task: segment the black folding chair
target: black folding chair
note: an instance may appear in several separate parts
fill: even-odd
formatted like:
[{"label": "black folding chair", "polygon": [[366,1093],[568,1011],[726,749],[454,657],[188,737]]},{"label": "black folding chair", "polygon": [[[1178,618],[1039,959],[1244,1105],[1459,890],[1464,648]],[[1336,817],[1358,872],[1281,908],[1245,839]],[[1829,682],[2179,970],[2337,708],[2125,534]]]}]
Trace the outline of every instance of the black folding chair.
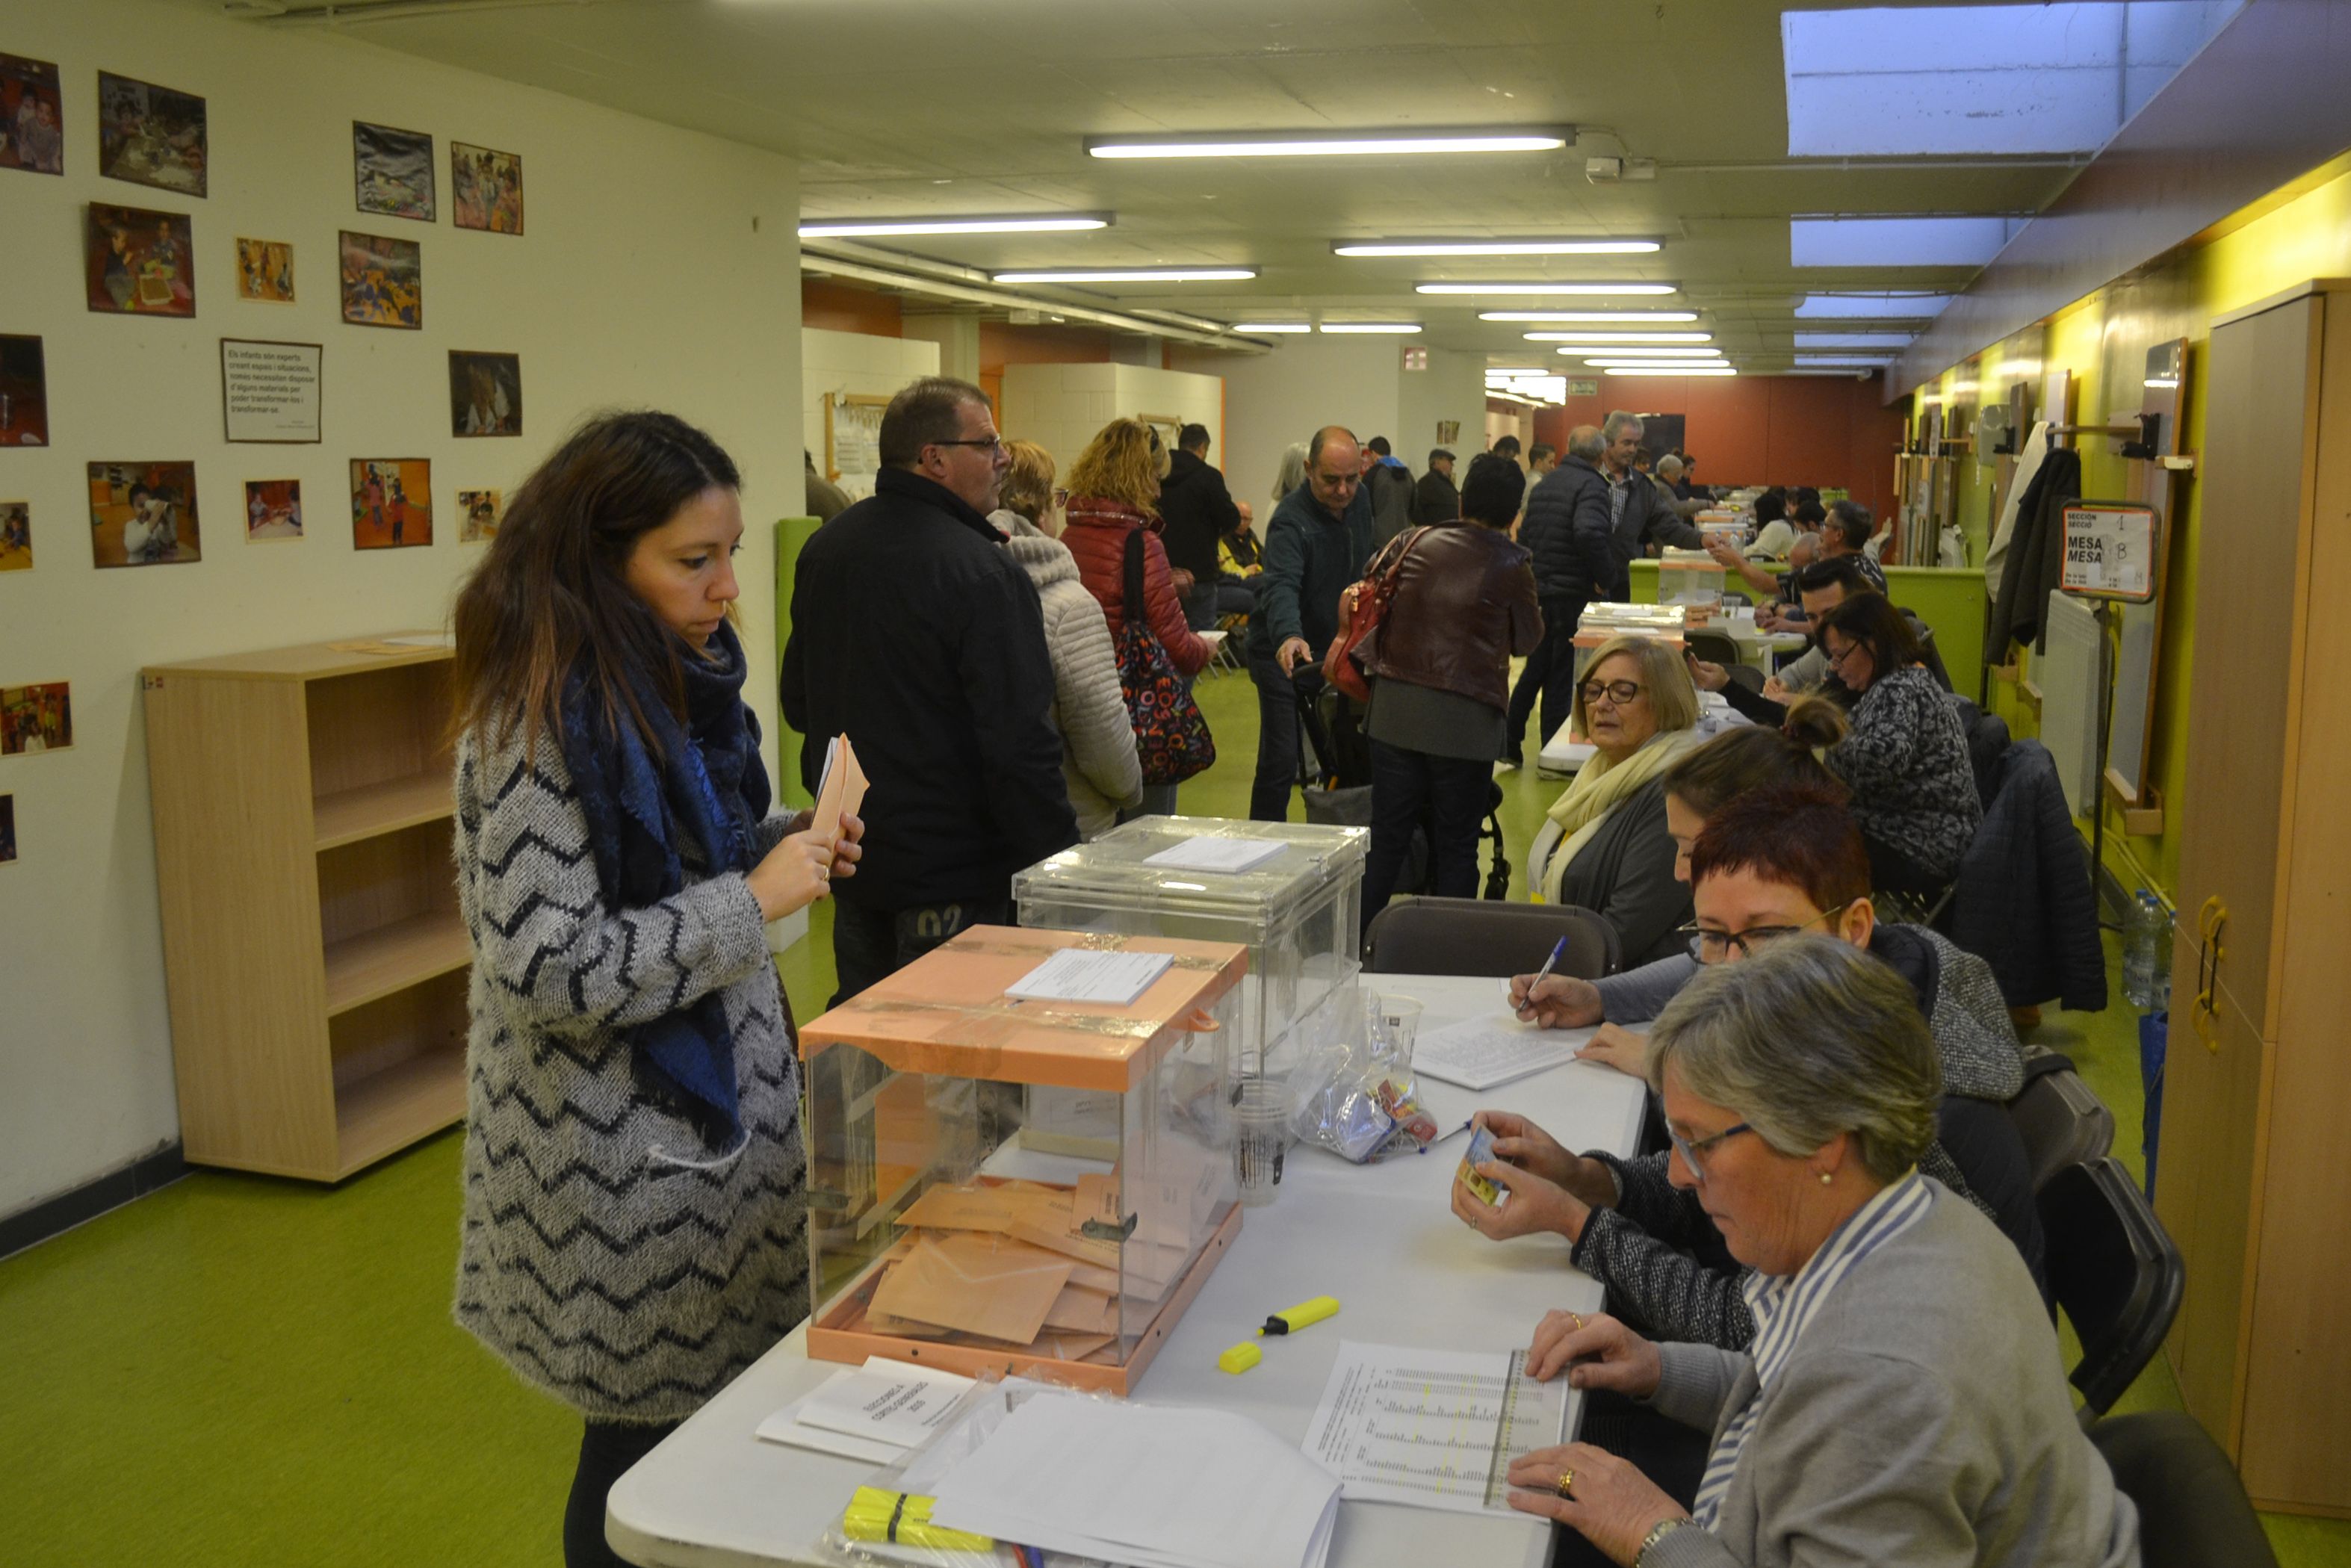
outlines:
[{"label": "black folding chair", "polygon": [[2108,1155],[2062,1169],[2039,1189],[2038,1203],[2046,1241],[2046,1268],[2053,1296],[2074,1327],[2084,1354],[2069,1378],[2085,1400],[2085,1424],[2109,1409],[2158,1350],[2178,1312],[2184,1284],[2183,1259],[2139,1188],[2118,1161]]},{"label": "black folding chair", "polygon": [[2023,1142],[2036,1194],[2061,1170],[2104,1157],[2111,1151],[2115,1129],[2115,1118],[2074,1069],[2070,1058],[2042,1046],[2025,1047],[2026,1084],[2006,1107]]},{"label": "black folding chair", "polygon": [[1562,935],[1569,938],[1569,949],[1555,973],[1590,979],[1614,973],[1621,964],[1621,943],[1614,926],[1598,914],[1577,906],[1429,897],[1393,902],[1372,920],[1367,935],[1366,972],[1506,977],[1540,969]]},{"label": "black folding chair", "polygon": [[2137,1506],[2141,1563],[2147,1568],[2276,1568],[2279,1561],[2228,1457],[2193,1418],[2177,1411],[2153,1411],[2110,1417],[2089,1427],[2089,1436],[2113,1471],[2116,1485]]}]

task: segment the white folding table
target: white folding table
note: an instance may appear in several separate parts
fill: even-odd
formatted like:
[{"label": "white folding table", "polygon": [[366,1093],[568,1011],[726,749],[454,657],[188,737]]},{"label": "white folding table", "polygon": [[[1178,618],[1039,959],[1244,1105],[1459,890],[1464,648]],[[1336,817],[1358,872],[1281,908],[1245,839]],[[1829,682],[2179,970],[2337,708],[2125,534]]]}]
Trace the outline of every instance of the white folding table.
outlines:
[{"label": "white folding table", "polygon": [[[1150,1403],[1242,1411],[1290,1441],[1302,1443],[1343,1338],[1402,1345],[1500,1351],[1524,1347],[1545,1310],[1596,1311],[1602,1288],[1570,1265],[1566,1240],[1551,1235],[1493,1244],[1462,1224],[1448,1208],[1448,1187],[1467,1138],[1458,1134],[1426,1153],[1359,1168],[1319,1149],[1294,1148],[1274,1203],[1248,1210],[1238,1239],[1143,1377],[1134,1397]],[[807,1359],[804,1326],[778,1344],[618,1481],[608,1498],[607,1539],[624,1558],[650,1568],[761,1568],[818,1563],[812,1551],[872,1466],[758,1439],[758,1424],[831,1375],[835,1364]],[[1331,1559],[1334,1568],[1422,1568],[1451,1562],[1543,1568],[1552,1528],[1537,1516],[1483,1517],[1350,1500],[1342,1504]],[[1570,1148],[1632,1152],[1643,1111],[1643,1084],[1611,1069],[1570,1061],[1481,1095],[1423,1076],[1427,1106],[1448,1131],[1483,1105],[1527,1113]],[[1489,978],[1365,976],[1373,989],[1423,1000],[1422,1031],[1505,1009],[1505,982]],[[1253,1335],[1268,1314],[1323,1293],[1341,1300],[1341,1314],[1291,1337],[1265,1341],[1262,1364],[1237,1377],[1216,1367],[1221,1351]]]}]

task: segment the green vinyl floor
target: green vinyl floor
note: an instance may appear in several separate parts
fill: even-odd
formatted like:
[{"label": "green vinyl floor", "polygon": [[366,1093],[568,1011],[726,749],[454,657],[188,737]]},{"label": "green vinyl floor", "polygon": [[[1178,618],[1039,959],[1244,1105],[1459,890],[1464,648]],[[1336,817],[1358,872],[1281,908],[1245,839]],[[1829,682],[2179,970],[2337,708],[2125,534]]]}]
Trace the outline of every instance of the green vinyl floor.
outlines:
[{"label": "green vinyl floor", "polygon": [[[0,1264],[0,1562],[16,1568],[366,1568],[447,1563],[549,1568],[560,1562],[559,1522],[580,1428],[569,1412],[521,1385],[451,1322],[461,1135],[452,1130],[332,1188],[207,1170]],[[2039,1037],[2073,1055],[2117,1117],[2117,1154],[2138,1168],[2140,1098],[2134,1016],[2119,1006],[2103,1015],[2053,1015]],[[1255,696],[1244,674],[1204,680],[1199,695],[1222,753],[1217,768],[1182,789],[1180,809],[1190,814],[1245,816],[1256,733]],[[2276,1516],[2265,1521],[2287,1568],[2351,1563],[2351,1524]],[[811,936],[783,959],[796,1014],[811,1018],[831,990],[830,923],[820,907]],[[1515,858],[1560,787],[1525,770],[1506,779],[1503,822]],[[2123,1409],[2177,1406],[2177,1389],[2159,1357],[2123,1402]]]}]

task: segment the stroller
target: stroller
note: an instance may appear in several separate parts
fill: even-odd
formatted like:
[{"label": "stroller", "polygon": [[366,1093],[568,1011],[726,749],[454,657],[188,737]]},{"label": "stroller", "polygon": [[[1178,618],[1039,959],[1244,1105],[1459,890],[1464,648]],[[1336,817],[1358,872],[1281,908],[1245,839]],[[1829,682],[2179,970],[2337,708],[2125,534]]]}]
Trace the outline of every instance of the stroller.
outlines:
[{"label": "stroller", "polygon": [[[1372,818],[1370,741],[1363,730],[1363,713],[1355,704],[1324,682],[1300,682],[1297,690],[1297,708],[1301,735],[1301,786],[1310,823],[1369,827]],[[1480,897],[1494,900],[1506,899],[1512,872],[1498,812],[1505,796],[1499,782],[1489,784],[1486,820],[1480,834],[1480,848],[1489,846],[1488,871]],[[1429,892],[1430,859],[1428,823],[1417,824],[1395,892],[1399,894],[1425,894]]]}]

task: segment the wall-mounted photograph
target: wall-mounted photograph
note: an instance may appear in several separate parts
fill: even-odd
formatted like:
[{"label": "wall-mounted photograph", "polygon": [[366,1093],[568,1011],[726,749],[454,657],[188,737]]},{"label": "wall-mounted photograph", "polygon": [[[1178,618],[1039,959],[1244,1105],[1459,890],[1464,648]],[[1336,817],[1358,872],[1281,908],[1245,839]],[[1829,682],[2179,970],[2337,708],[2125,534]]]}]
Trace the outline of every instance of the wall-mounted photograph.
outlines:
[{"label": "wall-mounted photograph", "polygon": [[523,412],[518,355],[510,353],[451,350],[448,356],[452,430],[455,437],[521,435]]},{"label": "wall-mounted photograph", "polygon": [[194,562],[202,558],[193,462],[92,462],[88,465],[93,561],[100,569]]},{"label": "wall-mounted photograph", "polygon": [[354,120],[353,135],[356,202],[359,211],[432,223],[437,215],[432,138],[429,134]]},{"label": "wall-mounted photograph", "polygon": [[429,459],[352,459],[350,466],[354,548],[371,549],[429,546],[433,541]]},{"label": "wall-mounted photograph", "polygon": [[91,311],[193,318],[196,313],[193,265],[192,224],[187,214],[93,204],[87,207],[85,240],[88,306]]},{"label": "wall-mounted photograph", "polygon": [[461,228],[518,235],[524,232],[522,172],[519,155],[452,141],[451,150],[455,225]]},{"label": "wall-mounted photograph", "polygon": [[74,743],[68,684],[61,682],[0,689],[0,755],[29,754],[68,748]]},{"label": "wall-mounted photograph", "polygon": [[57,175],[63,174],[63,116],[57,68],[55,63],[0,53],[0,168]]},{"label": "wall-mounted photograph", "polygon": [[478,490],[462,490],[457,491],[457,504],[461,525],[460,543],[485,542],[494,538],[503,519],[505,503],[502,492],[495,489]]},{"label": "wall-mounted photograph", "polygon": [[292,246],[289,243],[238,237],[235,242],[237,256],[237,285],[239,298],[256,301],[293,303],[295,299]]},{"label": "wall-mounted photograph", "polygon": [[0,501],[0,572],[31,570],[33,563],[28,503],[22,501]]},{"label": "wall-mounted photograph", "polygon": [[46,393],[46,370],[42,338],[29,335],[0,335],[0,446],[37,446],[48,444],[48,420]]},{"label": "wall-mounted photograph", "polygon": [[246,481],[247,538],[249,542],[297,540],[304,537],[298,479]]},{"label": "wall-mounted photograph", "polygon": [[346,323],[400,329],[422,329],[421,246],[416,242],[344,231],[340,235],[341,316]]},{"label": "wall-mounted photograph", "polygon": [[209,193],[206,99],[184,92],[100,71],[99,75],[99,173],[104,176],[203,198]]}]

